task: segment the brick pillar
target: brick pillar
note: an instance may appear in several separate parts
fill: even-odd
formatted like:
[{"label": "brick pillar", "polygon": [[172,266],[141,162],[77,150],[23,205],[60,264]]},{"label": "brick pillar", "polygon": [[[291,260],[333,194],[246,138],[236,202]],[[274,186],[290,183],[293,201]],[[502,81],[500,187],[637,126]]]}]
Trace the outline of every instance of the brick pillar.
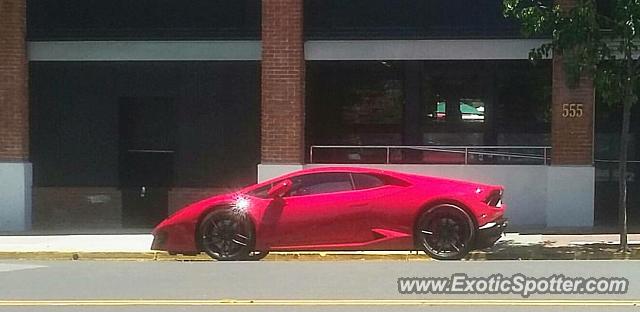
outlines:
[{"label": "brick pillar", "polygon": [[26,29],[26,0],[0,0],[0,197],[1,201],[0,218],[0,229],[7,231],[17,231],[30,229],[31,223],[31,166],[28,162],[29,154],[28,94],[27,87],[28,72],[25,41]]},{"label": "brick pillar", "polygon": [[[552,117],[551,141],[552,149],[551,166],[547,168],[546,203],[545,216],[547,227],[592,227],[594,222],[595,170],[593,163],[593,129],[595,93],[592,80],[584,76],[574,88],[567,86],[562,56],[555,52],[553,57],[552,98],[552,105],[551,109]],[[557,4],[566,9],[571,7],[575,4],[576,0],[556,0]]]},{"label": "brick pillar", "polygon": [[262,86],[261,109],[262,107],[261,156],[262,164],[302,164],[304,160],[304,93],[305,71],[303,31],[303,0],[262,0]]},{"label": "brick pillar", "polygon": [[28,110],[27,87],[27,66],[25,36],[26,32],[25,20],[26,0],[1,0],[0,5],[0,161],[24,161],[28,159]]},{"label": "brick pillar", "polygon": [[[552,157],[551,161],[552,165],[576,165],[593,166],[593,141],[595,92],[592,80],[587,77],[583,77],[575,88],[567,87],[562,57],[556,54],[553,59],[552,123]],[[570,8],[575,4],[575,0],[556,0],[564,9]],[[563,116],[563,109],[572,109],[572,103],[574,108],[580,107],[582,112],[572,117],[574,113],[569,110],[569,116]]]}]

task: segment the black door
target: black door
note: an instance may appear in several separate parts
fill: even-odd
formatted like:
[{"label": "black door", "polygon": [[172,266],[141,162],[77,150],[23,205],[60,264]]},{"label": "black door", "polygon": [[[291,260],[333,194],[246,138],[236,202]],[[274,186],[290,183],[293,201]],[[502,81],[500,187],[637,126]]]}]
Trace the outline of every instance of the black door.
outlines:
[{"label": "black door", "polygon": [[119,102],[120,142],[120,182],[122,194],[123,227],[153,227],[168,215],[168,190],[172,183],[173,178],[174,148],[175,109],[173,100],[165,97],[144,97],[140,98],[120,98]]}]

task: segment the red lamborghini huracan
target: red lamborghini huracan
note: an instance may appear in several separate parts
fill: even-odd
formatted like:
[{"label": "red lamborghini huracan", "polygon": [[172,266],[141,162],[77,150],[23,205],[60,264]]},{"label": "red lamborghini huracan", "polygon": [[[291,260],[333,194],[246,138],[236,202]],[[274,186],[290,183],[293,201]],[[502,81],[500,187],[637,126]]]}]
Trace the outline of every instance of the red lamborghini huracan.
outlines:
[{"label": "red lamborghini huracan", "polygon": [[349,250],[423,250],[432,257],[438,259],[460,259],[473,249],[490,247],[499,239],[506,225],[504,214],[506,206],[502,201],[503,188],[498,186],[408,174],[376,169],[341,167],[302,170],[250,186],[233,193],[208,198],[185,207],[163,221],[153,230],[154,240],[151,249],[183,254],[196,254],[203,251],[217,260],[259,260],[270,251]]}]

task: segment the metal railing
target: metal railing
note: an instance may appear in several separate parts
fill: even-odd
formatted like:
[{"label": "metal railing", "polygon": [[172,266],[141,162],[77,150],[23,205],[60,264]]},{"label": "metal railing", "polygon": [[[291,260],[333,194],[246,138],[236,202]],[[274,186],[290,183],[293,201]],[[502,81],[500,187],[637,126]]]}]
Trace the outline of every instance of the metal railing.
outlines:
[{"label": "metal railing", "polygon": [[[444,164],[516,164],[520,163],[548,165],[551,154],[551,146],[401,146],[365,145],[361,146],[351,145],[311,145],[309,153],[309,163],[351,163],[359,161],[366,163],[401,164],[405,163]],[[345,160],[340,161],[341,154],[331,153],[329,159],[318,157],[318,153],[332,151],[350,152]],[[361,157],[366,154],[370,155],[369,162]]]}]

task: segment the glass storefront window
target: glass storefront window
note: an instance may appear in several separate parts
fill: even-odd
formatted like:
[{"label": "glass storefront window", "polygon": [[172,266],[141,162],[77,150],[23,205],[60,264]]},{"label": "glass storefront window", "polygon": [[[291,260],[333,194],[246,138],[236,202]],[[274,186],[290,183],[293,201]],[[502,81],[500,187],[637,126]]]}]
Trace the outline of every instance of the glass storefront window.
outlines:
[{"label": "glass storefront window", "polygon": [[435,39],[446,38],[516,38],[521,37],[520,28],[514,20],[505,19],[502,12],[502,2],[497,0],[487,1],[452,0],[339,0],[305,0],[305,37],[312,40],[335,39],[416,39],[431,38]]},{"label": "glass storefront window", "polygon": [[307,108],[307,141],[316,144],[365,145],[397,145],[401,144],[402,135],[401,131],[404,97],[401,63],[385,62],[312,62],[308,70],[309,83],[307,87],[307,93],[309,97]]},{"label": "glass storefront window", "polygon": [[61,40],[173,40],[260,39],[261,2],[257,0],[193,0],[189,1],[167,0],[162,1],[150,0],[112,0],[108,1],[98,0],[48,0],[44,1],[27,1],[28,39],[32,41]]},{"label": "glass storefront window", "polygon": [[477,146],[488,145],[549,145],[550,122],[549,113],[551,98],[551,62],[542,62],[537,65],[522,61],[350,61],[321,61],[309,62],[307,78],[307,145],[449,145]]}]

